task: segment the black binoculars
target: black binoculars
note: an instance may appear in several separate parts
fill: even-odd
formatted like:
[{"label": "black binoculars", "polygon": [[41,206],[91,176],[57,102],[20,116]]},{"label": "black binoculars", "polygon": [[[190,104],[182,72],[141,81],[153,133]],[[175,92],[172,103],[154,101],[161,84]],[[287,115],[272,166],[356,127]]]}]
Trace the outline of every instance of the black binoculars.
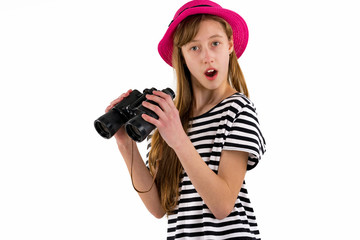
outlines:
[{"label": "black binoculars", "polygon": [[[103,137],[107,139],[111,138],[125,123],[125,129],[128,135],[135,141],[140,142],[144,140],[156,127],[152,124],[144,120],[141,116],[144,113],[157,119],[159,118],[154,112],[142,106],[142,102],[146,101],[155,105],[159,106],[158,104],[152,101],[146,99],[146,94],[154,94],[152,93],[158,89],[153,88],[149,89],[145,89],[142,94],[137,90],[133,90],[130,94],[106,113],[98,118],[94,123],[95,128],[98,133]],[[169,95],[174,99],[175,95],[172,89],[168,88],[161,91]]]}]

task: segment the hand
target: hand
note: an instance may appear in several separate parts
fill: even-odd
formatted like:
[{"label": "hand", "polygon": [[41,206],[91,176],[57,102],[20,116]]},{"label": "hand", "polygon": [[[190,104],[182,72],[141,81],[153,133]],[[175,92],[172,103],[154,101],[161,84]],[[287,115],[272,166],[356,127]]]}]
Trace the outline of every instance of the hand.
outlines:
[{"label": "hand", "polygon": [[[132,139],[128,136],[125,130],[124,126],[122,126],[115,134],[114,136],[116,140],[118,145],[126,145],[130,143],[131,143]],[[118,99],[113,100],[110,104],[105,110],[106,113],[125,98],[128,97],[132,91],[131,89],[124,93],[117,98]]]},{"label": "hand", "polygon": [[146,101],[142,103],[143,106],[155,112],[159,119],[156,119],[146,114],[142,114],[142,118],[146,121],[156,126],[162,138],[166,141],[168,145],[174,149],[181,144],[181,137],[186,136],[179,115],[179,113],[173,102],[172,98],[167,94],[161,91],[154,91],[153,95],[149,94],[145,96],[149,100],[156,102],[160,106],[157,106]]}]

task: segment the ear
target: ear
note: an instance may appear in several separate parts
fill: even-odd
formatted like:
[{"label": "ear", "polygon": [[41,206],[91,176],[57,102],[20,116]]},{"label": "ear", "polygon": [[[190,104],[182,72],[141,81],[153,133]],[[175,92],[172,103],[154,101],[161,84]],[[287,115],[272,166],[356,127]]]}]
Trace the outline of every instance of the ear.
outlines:
[{"label": "ear", "polygon": [[232,35],[229,41],[229,55],[233,52],[234,48],[233,37]]}]

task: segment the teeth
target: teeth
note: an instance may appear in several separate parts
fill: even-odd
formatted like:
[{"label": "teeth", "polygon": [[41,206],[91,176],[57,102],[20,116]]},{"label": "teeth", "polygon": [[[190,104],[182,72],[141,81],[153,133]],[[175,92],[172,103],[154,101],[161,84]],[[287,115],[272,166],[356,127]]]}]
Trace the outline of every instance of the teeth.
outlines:
[{"label": "teeth", "polygon": [[211,73],[215,71],[216,70],[211,69],[213,70],[209,70],[206,72]]}]

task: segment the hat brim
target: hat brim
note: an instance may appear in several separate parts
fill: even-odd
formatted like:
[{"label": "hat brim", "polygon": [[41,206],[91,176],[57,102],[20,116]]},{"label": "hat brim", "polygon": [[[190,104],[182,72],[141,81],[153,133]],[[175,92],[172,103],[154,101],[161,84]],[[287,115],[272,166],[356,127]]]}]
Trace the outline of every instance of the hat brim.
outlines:
[{"label": "hat brim", "polygon": [[232,28],[233,32],[234,50],[238,59],[242,55],[247,45],[248,41],[248,29],[246,23],[240,15],[233,11],[219,7],[198,7],[196,8],[188,9],[176,18],[170,25],[161,41],[159,42],[158,49],[159,54],[168,65],[172,66],[173,40],[173,35],[179,23],[189,16],[194,15],[201,14],[205,14],[214,15],[222,18],[229,23]]}]

